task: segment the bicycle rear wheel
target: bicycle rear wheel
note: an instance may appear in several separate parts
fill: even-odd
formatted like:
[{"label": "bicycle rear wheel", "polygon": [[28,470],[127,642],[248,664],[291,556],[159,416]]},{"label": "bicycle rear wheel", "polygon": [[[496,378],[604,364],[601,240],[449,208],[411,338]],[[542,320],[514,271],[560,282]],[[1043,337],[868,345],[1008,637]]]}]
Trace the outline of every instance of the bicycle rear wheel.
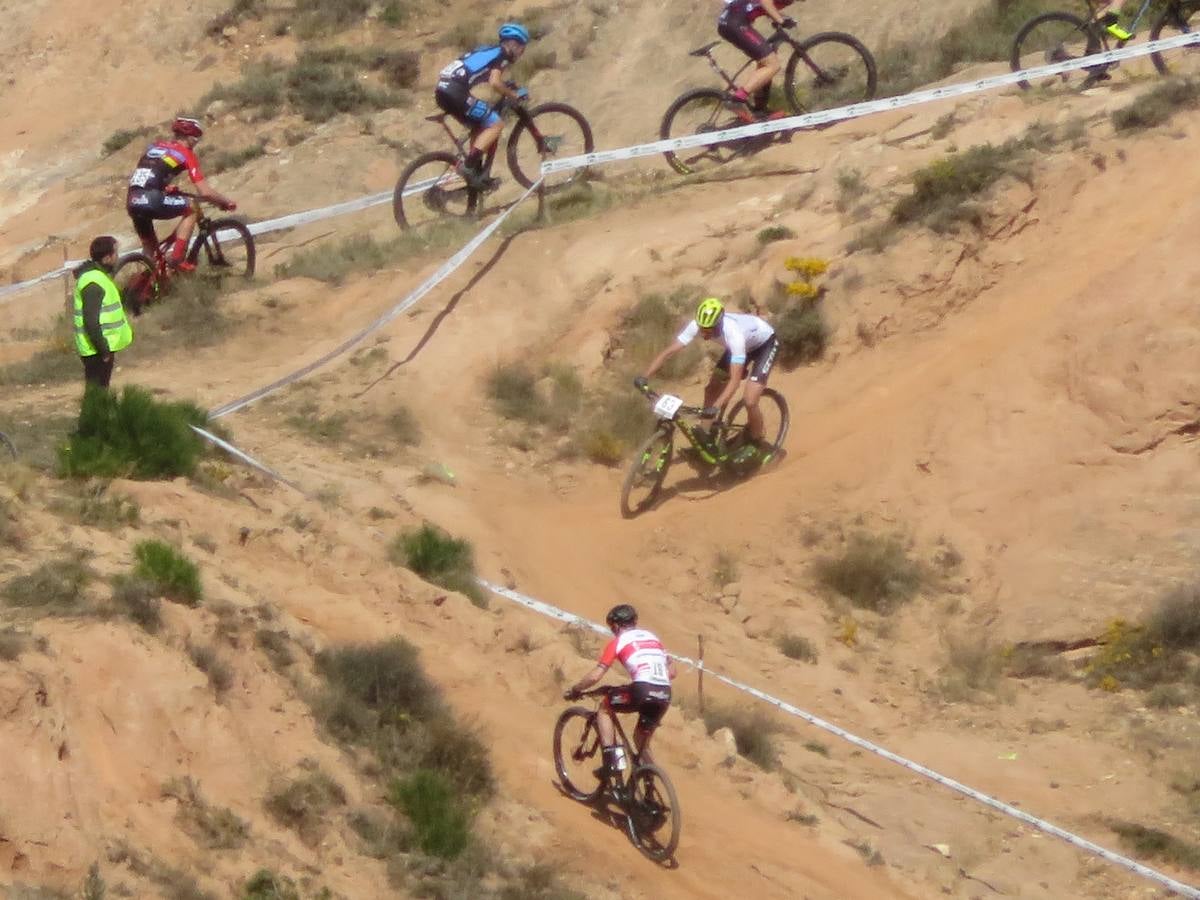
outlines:
[{"label": "bicycle rear wheel", "polygon": [[[535,106],[522,116],[510,134],[506,151],[507,163],[515,178],[522,187],[529,188],[540,175],[542,162],[589,153],[595,149],[593,135],[588,121],[578,110],[564,103],[552,102]],[[560,190],[584,176],[586,169],[576,169],[570,171],[548,175],[544,183],[547,192]]]},{"label": "bicycle rear wheel", "polygon": [[[1073,14],[1062,12],[1051,12],[1032,18],[1022,26],[1014,40],[1010,60],[1011,71],[1086,57],[1100,51],[1102,44],[1091,25]],[[1071,83],[1082,83],[1074,72],[1044,78],[1017,82],[1022,89],[1036,88],[1042,90]]]},{"label": "bicycle rear wheel", "polygon": [[[1150,41],[1166,39],[1184,34],[1190,34],[1200,28],[1200,3],[1195,0],[1187,0],[1178,4],[1168,5],[1161,16],[1154,24],[1150,33]],[[1167,56],[1160,52],[1152,53],[1151,59],[1159,74],[1175,74],[1187,76],[1195,76],[1200,73],[1200,45],[1192,45],[1172,52]]]},{"label": "bicycle rear wheel", "polygon": [[600,797],[602,786],[601,782],[594,774],[594,770],[602,764],[599,735],[595,722],[595,712],[583,707],[570,707],[561,714],[556,724],[554,732],[553,750],[556,772],[563,788],[572,798],[585,803],[593,803]]},{"label": "bicycle rear wheel", "polygon": [[134,252],[121,258],[114,271],[113,278],[121,293],[123,299],[135,315],[140,314],[143,307],[161,299],[163,285],[157,275],[154,263],[144,253]]},{"label": "bicycle rear wheel", "polygon": [[877,71],[873,56],[859,40],[851,35],[838,32],[829,32],[815,35],[799,44],[787,65],[784,86],[789,107],[797,114],[835,108],[868,100],[874,97],[877,85]]},{"label": "bicycle rear wheel", "polygon": [[[759,408],[763,416],[763,439],[770,442],[770,450],[761,457],[761,465],[768,462],[781,450],[790,426],[790,415],[785,398],[774,389],[766,388],[759,401]],[[732,408],[726,420],[726,435],[734,435],[743,432],[748,426],[748,414],[743,400],[739,399]]]},{"label": "bicycle rear wheel", "polygon": [[675,789],[666,774],[655,765],[643,764],[635,769],[630,779],[629,796],[626,803],[626,826],[631,842],[649,859],[660,862],[670,859],[677,848],[681,831],[681,813]]},{"label": "bicycle rear wheel", "polygon": [[[665,140],[682,138],[715,132],[744,125],[727,105],[727,97],[721,90],[703,88],[689,91],[677,98],[666,111],[660,127],[660,137]],[[762,145],[761,140],[743,138],[706,146],[663,152],[668,164],[679,173],[684,175],[713,170],[755,147]]]},{"label": "bicycle rear wheel", "polygon": [[452,153],[439,151],[425,154],[412,161],[401,174],[393,194],[393,211],[396,222],[402,229],[417,228],[448,218],[461,218],[474,215],[477,209],[480,194],[469,187],[458,170],[458,158]]},{"label": "bicycle rear wheel", "polygon": [[207,231],[197,237],[187,258],[197,266],[196,274],[206,278],[219,279],[239,278],[245,280],[253,276],[256,259],[256,250],[253,236],[243,222],[230,218],[212,220]]},{"label": "bicycle rear wheel", "polygon": [[651,508],[657,499],[672,461],[674,429],[670,423],[664,423],[646,440],[636,453],[623,485],[620,504],[623,517],[631,518]]}]

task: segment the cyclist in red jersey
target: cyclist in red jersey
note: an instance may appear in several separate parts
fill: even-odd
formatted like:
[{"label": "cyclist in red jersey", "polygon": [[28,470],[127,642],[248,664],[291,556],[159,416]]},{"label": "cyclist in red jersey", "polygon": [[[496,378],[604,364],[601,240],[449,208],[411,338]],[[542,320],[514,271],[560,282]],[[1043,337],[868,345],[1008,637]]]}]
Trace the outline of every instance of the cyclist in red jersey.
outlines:
[{"label": "cyclist in red jersey", "polygon": [[604,699],[596,719],[603,749],[604,767],[596,774],[603,778],[626,768],[623,750],[616,742],[613,712],[638,712],[639,718],[634,733],[634,742],[639,758],[646,763],[654,762],[649,747],[652,736],[671,703],[671,682],[676,676],[676,667],[656,635],[638,627],[637,611],[630,604],[619,604],[609,611],[605,621],[615,636],[604,648],[595,668],[564,693],[564,699],[577,700],[581,693],[601,680],[615,660],[619,659],[632,679],[629,685]]},{"label": "cyclist in red jersey", "polygon": [[779,10],[792,4],[796,0],[726,0],[726,5],[718,20],[718,34],[754,61],[756,66],[745,78],[743,83],[730,92],[729,97],[739,110],[739,117],[747,121],[769,117],[767,107],[771,82],[780,69],[780,59],[775,47],[752,25],[758,18],[766,16],[779,28],[789,29],[797,26],[795,20],[782,15]]},{"label": "cyclist in red jersey", "polygon": [[180,196],[172,182],[181,172],[186,171],[198,195],[213,202],[226,211],[236,209],[236,204],[209,186],[200,168],[194,149],[203,134],[202,124],[194,118],[178,117],[172,123],[173,140],[156,141],[147,148],[130,178],[127,193],[126,207],[146,254],[153,259],[157,253],[158,241],[152,221],[181,218],[168,261],[173,268],[189,272],[194,266],[184,261],[187,245],[197,219],[197,214],[187,197]]}]

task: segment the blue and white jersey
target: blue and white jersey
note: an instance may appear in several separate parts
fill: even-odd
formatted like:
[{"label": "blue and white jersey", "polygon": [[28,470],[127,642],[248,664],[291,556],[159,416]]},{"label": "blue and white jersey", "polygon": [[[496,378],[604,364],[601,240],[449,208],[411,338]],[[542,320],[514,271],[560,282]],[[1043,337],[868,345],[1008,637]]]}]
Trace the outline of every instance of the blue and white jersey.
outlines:
[{"label": "blue and white jersey", "polygon": [[512,61],[503,48],[498,45],[476,47],[448,65],[439,73],[439,84],[455,81],[471,87],[487,79],[491,71],[505,69]]}]

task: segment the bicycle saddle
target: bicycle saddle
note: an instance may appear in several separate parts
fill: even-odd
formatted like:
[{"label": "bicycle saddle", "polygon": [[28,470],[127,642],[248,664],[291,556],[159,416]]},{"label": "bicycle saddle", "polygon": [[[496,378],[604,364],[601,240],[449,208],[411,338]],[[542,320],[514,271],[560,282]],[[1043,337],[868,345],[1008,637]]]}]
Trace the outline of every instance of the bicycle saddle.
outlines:
[{"label": "bicycle saddle", "polygon": [[713,48],[717,46],[722,42],[719,41],[715,41],[695,50],[689,52],[689,55],[695,57],[700,57],[707,56]]}]

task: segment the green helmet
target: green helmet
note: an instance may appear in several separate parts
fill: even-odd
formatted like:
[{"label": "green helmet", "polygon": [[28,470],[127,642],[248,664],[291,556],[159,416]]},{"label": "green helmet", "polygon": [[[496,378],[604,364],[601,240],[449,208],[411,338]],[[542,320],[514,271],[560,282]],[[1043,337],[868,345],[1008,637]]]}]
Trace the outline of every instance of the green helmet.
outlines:
[{"label": "green helmet", "polygon": [[718,298],[710,297],[705,299],[700,303],[696,313],[695,320],[698,326],[702,328],[711,328],[716,326],[724,312],[724,305]]}]

